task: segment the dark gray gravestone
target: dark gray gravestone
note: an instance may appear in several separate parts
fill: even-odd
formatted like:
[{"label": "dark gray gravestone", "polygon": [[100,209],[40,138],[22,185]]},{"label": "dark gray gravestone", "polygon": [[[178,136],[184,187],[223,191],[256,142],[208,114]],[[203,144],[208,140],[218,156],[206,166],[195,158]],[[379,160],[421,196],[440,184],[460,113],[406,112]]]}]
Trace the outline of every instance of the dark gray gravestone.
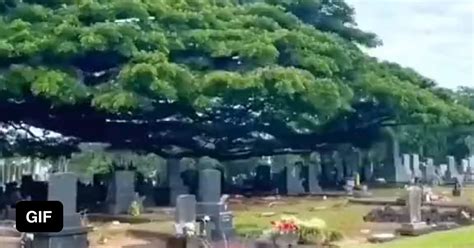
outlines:
[{"label": "dark gray gravestone", "polygon": [[89,247],[87,236],[89,229],[90,228],[82,226],[80,214],[76,213],[77,178],[73,173],[55,173],[50,176],[48,186],[48,201],[59,201],[63,203],[64,222],[64,226],[62,231],[58,233],[34,233],[33,248],[63,248],[68,247],[81,248],[85,248]]},{"label": "dark gray gravestone", "polygon": [[297,164],[292,164],[294,165],[289,165],[287,166],[286,175],[286,180],[287,194],[290,195],[297,195],[302,194],[305,192],[300,175],[301,175],[301,166]]},{"label": "dark gray gravestone", "polygon": [[107,208],[107,212],[114,215],[121,214],[127,214],[132,203],[135,199],[135,171],[123,171],[115,171],[112,176],[111,180],[109,184],[107,198],[106,202]]},{"label": "dark gray gravestone", "polygon": [[221,176],[219,171],[214,169],[205,169],[199,172],[199,201],[197,205],[197,216],[198,220],[202,220],[206,216],[210,217],[210,222],[207,227],[209,238],[216,241],[230,238],[234,235],[233,222],[233,216],[231,212],[227,210],[227,205],[225,202],[221,202]]},{"label": "dark gray gravestone", "polygon": [[178,196],[184,194],[188,194],[189,190],[187,186],[185,185],[181,176],[181,160],[177,159],[168,159],[167,162],[167,174],[168,186],[170,191],[170,197],[169,201],[171,206],[175,206],[176,204],[176,200]]},{"label": "dark gray gravestone", "polygon": [[195,195],[181,195],[177,197],[177,202],[175,214],[175,222],[178,223],[184,223],[195,222],[196,220],[196,199]]},{"label": "dark gray gravestone", "polygon": [[341,183],[344,179],[344,171],[343,160],[338,152],[335,152],[333,155],[333,159],[335,166],[336,171],[335,175],[335,179],[336,183]]},{"label": "dark gray gravestone", "polygon": [[322,153],[321,155],[320,153],[321,163],[321,182],[326,185],[329,185],[334,184],[334,177],[335,165],[332,159],[332,154],[328,153]]},{"label": "dark gray gravestone", "polygon": [[200,171],[199,176],[199,189],[198,200],[201,202],[219,202],[221,193],[221,174],[218,170],[212,169],[205,169]]},{"label": "dark gray gravestone", "polygon": [[364,160],[362,171],[363,171],[363,181],[366,183],[371,182],[373,178],[373,167],[374,167],[372,162],[368,159],[366,160]]},{"label": "dark gray gravestone", "polygon": [[312,155],[312,159],[308,164],[308,185],[309,193],[318,193],[322,192],[322,190],[319,184],[319,175],[321,171],[321,161],[320,154],[316,153]]},{"label": "dark gray gravestone", "polygon": [[383,167],[380,171],[380,175],[376,175],[384,178],[387,182],[398,183],[405,183],[410,182],[411,178],[409,172],[402,162],[400,156],[400,152],[399,143],[395,135],[391,130],[387,130],[386,135],[386,155],[383,163],[384,163]]},{"label": "dark gray gravestone", "polygon": [[344,168],[345,173],[345,177],[353,177],[358,171],[359,167],[361,163],[361,155],[359,151],[355,149],[352,149],[348,151],[348,152],[344,157],[344,162],[345,170]]},{"label": "dark gray gravestone", "polygon": [[268,191],[272,189],[272,183],[271,166],[269,165],[260,165],[256,167],[255,172],[256,170],[256,175],[254,179],[254,190],[259,191]]}]

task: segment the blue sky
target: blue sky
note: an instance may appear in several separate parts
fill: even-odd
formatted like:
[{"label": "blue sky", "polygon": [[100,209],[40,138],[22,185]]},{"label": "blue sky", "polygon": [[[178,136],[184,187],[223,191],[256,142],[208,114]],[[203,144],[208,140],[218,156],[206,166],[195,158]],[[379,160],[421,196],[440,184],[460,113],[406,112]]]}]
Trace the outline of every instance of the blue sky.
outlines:
[{"label": "blue sky", "polygon": [[474,0],[345,0],[356,9],[356,19],[361,29],[377,33],[384,43],[382,47],[370,50],[369,54],[385,60],[396,62],[404,66],[411,67],[426,76],[433,79],[440,85],[444,87],[455,88],[462,85],[467,86],[474,86]]}]

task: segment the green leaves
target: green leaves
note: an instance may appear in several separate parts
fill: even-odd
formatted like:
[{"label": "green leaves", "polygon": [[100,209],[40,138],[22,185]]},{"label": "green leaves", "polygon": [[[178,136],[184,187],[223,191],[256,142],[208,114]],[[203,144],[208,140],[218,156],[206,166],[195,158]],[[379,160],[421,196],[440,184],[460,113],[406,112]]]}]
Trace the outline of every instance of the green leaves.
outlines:
[{"label": "green leaves", "polygon": [[118,90],[115,90],[97,94],[92,101],[92,105],[103,111],[110,113],[116,114],[127,113],[127,112],[137,110],[139,106],[139,100],[137,95],[134,93],[116,89]]},{"label": "green leaves", "polygon": [[[40,100],[48,106],[44,108],[65,106],[107,118],[126,115],[135,119],[146,118],[157,120],[166,116],[179,116],[194,124],[202,120],[197,116],[206,116],[208,125],[245,118],[262,118],[259,124],[274,125],[267,129],[282,132],[323,132],[328,123],[336,127],[364,126],[368,123],[375,128],[390,123],[404,122],[449,124],[474,119],[469,96],[457,98],[434,88],[433,82],[412,70],[393,64],[376,61],[362,52],[356,45],[376,46],[377,36],[358,29],[353,17],[354,11],[343,0],[249,0],[245,1],[223,0],[103,0],[99,1],[83,0],[30,0],[2,9],[0,23],[0,105],[14,102],[33,103]],[[360,110],[360,105],[371,107]],[[354,118],[347,118],[349,112]]]}]

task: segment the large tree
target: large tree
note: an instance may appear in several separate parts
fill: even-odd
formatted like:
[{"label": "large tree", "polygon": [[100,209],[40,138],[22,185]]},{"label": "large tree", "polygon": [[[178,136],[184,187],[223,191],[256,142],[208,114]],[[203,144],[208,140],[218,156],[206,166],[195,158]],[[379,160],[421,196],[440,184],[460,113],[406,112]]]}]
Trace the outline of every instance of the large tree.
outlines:
[{"label": "large tree", "polygon": [[[380,44],[376,36],[358,29],[353,16],[354,10],[341,0],[255,1],[220,0],[10,0],[0,2],[0,120],[8,128],[31,126],[60,133],[71,141],[110,143],[112,148],[151,152],[165,156],[210,156],[220,160],[291,152],[303,153],[341,143],[351,143],[357,146],[368,146],[378,138],[381,127],[410,123],[439,123],[446,125],[474,120],[473,112],[440,94],[433,82],[410,70],[391,63],[380,62],[364,54],[357,46],[372,46]],[[7,142],[10,149],[21,149],[24,145],[13,146]]]}]

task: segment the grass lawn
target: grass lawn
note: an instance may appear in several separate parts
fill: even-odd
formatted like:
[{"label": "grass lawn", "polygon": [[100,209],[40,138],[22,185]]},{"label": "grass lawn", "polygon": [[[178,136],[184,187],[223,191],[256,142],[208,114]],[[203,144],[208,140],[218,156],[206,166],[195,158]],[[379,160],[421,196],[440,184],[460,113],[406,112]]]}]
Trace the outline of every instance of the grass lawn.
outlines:
[{"label": "grass lawn", "polygon": [[[341,231],[346,236],[353,236],[359,233],[361,228],[367,228],[370,224],[363,221],[362,217],[370,211],[373,207],[360,205],[349,205],[346,200],[337,200],[315,201],[294,199],[291,203],[283,205],[277,205],[269,208],[268,205],[254,206],[245,211],[235,211],[235,225],[237,230],[243,232],[255,230],[269,229],[271,220],[278,220],[283,215],[291,215],[303,220],[308,220],[315,217],[324,220],[328,225],[330,229]],[[274,211],[275,215],[270,217],[263,217],[262,213]]]},{"label": "grass lawn", "polygon": [[[237,232],[248,234],[258,233],[269,228],[271,220],[278,220],[283,215],[291,215],[303,220],[308,220],[312,218],[318,218],[324,220],[327,224],[329,229],[338,231],[345,237],[339,244],[341,248],[474,248],[474,227],[470,227],[446,232],[440,232],[415,238],[409,238],[392,242],[386,244],[372,245],[366,245],[366,236],[360,232],[364,229],[370,230],[374,233],[387,232],[392,232],[395,224],[367,223],[363,221],[363,216],[378,206],[371,206],[351,204],[345,199],[336,199],[330,198],[326,200],[315,198],[296,197],[276,200],[279,204],[270,204],[271,201],[264,201],[253,199],[243,199],[242,202],[230,205],[235,217],[234,222]],[[161,233],[170,234],[174,233],[172,221],[162,221],[151,223],[132,225],[124,229],[131,229],[147,231],[157,231]],[[434,188],[435,193],[447,195],[453,202],[474,203],[474,187],[465,188],[462,197],[452,198],[450,188]],[[402,189],[372,189],[375,197],[398,197],[406,192]],[[109,237],[118,236],[123,236],[123,230],[109,230],[105,227],[103,231],[97,230],[92,234],[97,238],[104,235]],[[268,213],[273,211],[274,215],[267,217],[262,216],[262,213]]]},{"label": "grass lawn", "polygon": [[474,227],[468,227],[466,228],[458,229],[444,232],[440,232],[422,236],[414,238],[407,238],[384,244],[359,246],[349,247],[346,248],[474,248]]},{"label": "grass lawn", "polygon": [[[245,202],[246,210],[238,210],[234,211],[236,228],[239,230],[268,228],[270,225],[270,221],[279,219],[281,215],[294,215],[300,219],[307,220],[316,217],[324,220],[331,229],[339,230],[346,237],[360,236],[360,229],[370,229],[374,223],[365,223],[361,218],[377,206],[368,206],[352,204],[347,204],[347,201],[343,199],[329,199],[324,201],[319,199],[301,198],[288,198],[283,205],[277,205],[270,207],[266,204],[254,204]],[[437,194],[442,194],[448,196],[453,202],[466,203],[472,203],[474,199],[474,187],[466,187],[463,192],[463,197],[455,198],[450,197],[451,192],[449,187],[440,187],[433,189]],[[400,197],[405,193],[405,189],[395,189],[376,189],[372,190],[375,197]],[[275,216],[267,217],[260,216],[266,212],[274,212]]]}]

